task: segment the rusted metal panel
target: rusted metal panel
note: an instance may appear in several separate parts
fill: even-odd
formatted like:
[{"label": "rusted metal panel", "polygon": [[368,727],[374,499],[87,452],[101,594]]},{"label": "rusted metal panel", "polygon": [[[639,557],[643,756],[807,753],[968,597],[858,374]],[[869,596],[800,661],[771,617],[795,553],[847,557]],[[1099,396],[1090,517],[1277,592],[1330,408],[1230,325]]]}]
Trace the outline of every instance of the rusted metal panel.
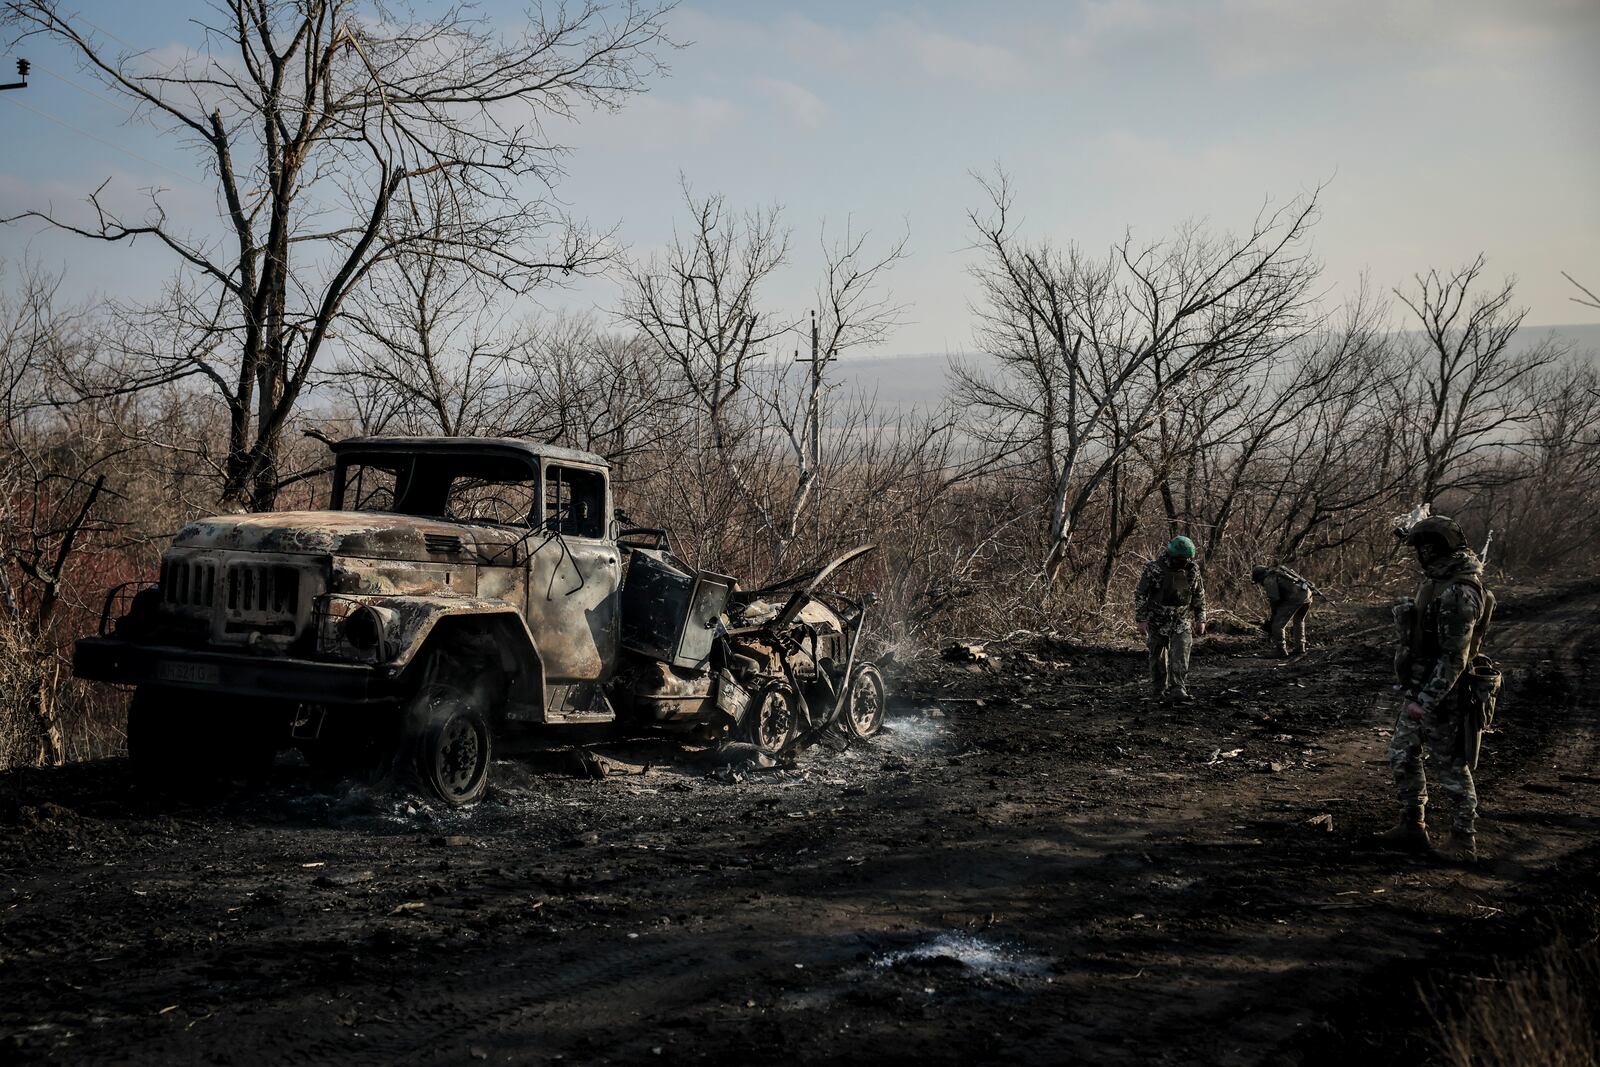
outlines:
[{"label": "rusted metal panel", "polygon": [[393,672],[403,671],[425,646],[434,629],[445,619],[470,617],[514,620],[514,630],[525,637],[530,647],[543,659],[543,654],[524,620],[515,607],[502,601],[472,597],[398,595],[359,598],[362,602],[383,608],[394,613],[391,636],[397,653],[388,661]]},{"label": "rusted metal panel", "polygon": [[331,446],[336,456],[342,459],[358,453],[384,452],[394,454],[420,453],[440,455],[503,454],[584,465],[608,471],[610,464],[596,453],[554,445],[530,442],[514,438],[415,436],[384,435],[352,437],[335,443]]},{"label": "rusted metal panel", "polygon": [[617,594],[620,582],[618,551],[613,542],[551,535],[535,543],[530,554],[526,583],[526,609],[528,625],[542,654],[550,682],[593,681],[609,676],[616,662],[619,636]]},{"label": "rusted metal panel", "polygon": [[719,620],[736,583],[733,578],[707,571],[690,570],[661,550],[637,549],[631,551],[621,607],[623,644],[632,651],[685,668],[704,667],[712,651]]},{"label": "rusted metal panel", "polygon": [[380,512],[303,511],[220,516],[201,519],[184,526],[174,538],[173,547],[231,551],[340,556],[418,562],[512,564],[516,548],[527,537],[527,529],[475,524]]}]

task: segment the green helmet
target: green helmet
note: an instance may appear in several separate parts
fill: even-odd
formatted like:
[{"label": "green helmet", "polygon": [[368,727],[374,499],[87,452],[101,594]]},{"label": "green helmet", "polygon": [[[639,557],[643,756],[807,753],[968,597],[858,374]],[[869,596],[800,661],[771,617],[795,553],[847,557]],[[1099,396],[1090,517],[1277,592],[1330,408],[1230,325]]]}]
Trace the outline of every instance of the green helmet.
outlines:
[{"label": "green helmet", "polygon": [[1172,539],[1168,544],[1166,550],[1168,555],[1178,558],[1193,559],[1196,555],[1196,548],[1192,540],[1186,536],[1181,535]]},{"label": "green helmet", "polygon": [[1466,537],[1460,526],[1451,518],[1440,515],[1433,515],[1419,521],[1406,532],[1405,543],[1414,546],[1422,539],[1437,538],[1443,542],[1452,553],[1458,551],[1467,546]]}]

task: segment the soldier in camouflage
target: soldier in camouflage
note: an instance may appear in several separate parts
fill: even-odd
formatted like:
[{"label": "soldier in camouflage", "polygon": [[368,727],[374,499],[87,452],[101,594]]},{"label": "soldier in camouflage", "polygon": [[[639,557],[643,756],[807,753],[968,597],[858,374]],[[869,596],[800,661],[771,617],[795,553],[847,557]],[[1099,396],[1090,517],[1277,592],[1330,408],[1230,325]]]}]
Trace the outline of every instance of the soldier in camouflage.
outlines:
[{"label": "soldier in camouflage", "polygon": [[1169,543],[1164,554],[1145,565],[1135,591],[1135,621],[1141,634],[1146,637],[1149,656],[1152,698],[1158,700],[1169,694],[1177,703],[1193,703],[1186,684],[1191,651],[1192,634],[1204,634],[1206,627],[1206,603],[1203,577],[1195,556],[1195,546],[1187,536],[1177,536]]},{"label": "soldier in camouflage", "polygon": [[1446,858],[1469,862],[1476,859],[1475,830],[1477,798],[1473,769],[1481,735],[1473,717],[1472,698],[1464,673],[1479,650],[1492,615],[1494,599],[1481,580],[1483,566],[1455,521],[1440,515],[1420,520],[1404,534],[1406,543],[1414,548],[1425,575],[1414,598],[1395,608],[1400,641],[1396,659],[1397,678],[1406,695],[1391,738],[1388,755],[1402,811],[1397,825],[1377,838],[1385,846],[1424,852],[1431,848],[1424,820],[1428,794],[1424,760],[1433,768],[1438,788],[1454,801],[1451,837],[1441,851]]},{"label": "soldier in camouflage", "polygon": [[1251,573],[1252,581],[1261,586],[1269,602],[1268,643],[1279,655],[1302,654],[1307,650],[1306,623],[1314,598],[1314,587],[1296,572],[1284,565],[1256,566]]}]

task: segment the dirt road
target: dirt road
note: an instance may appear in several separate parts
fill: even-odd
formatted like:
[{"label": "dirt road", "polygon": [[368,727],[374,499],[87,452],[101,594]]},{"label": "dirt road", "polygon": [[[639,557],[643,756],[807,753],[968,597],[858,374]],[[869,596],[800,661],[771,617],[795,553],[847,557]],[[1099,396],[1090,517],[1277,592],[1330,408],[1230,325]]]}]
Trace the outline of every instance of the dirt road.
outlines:
[{"label": "dirt road", "polygon": [[1387,633],[1380,608],[1345,611],[1323,647],[1288,665],[1257,657],[1243,638],[1206,639],[1195,662],[1201,705],[1176,711],[1140,703],[1141,660],[1130,651],[1035,647],[996,677],[925,664],[903,674],[900,714],[881,743],[736,781],[672,757],[669,746],[633,743],[608,750],[625,763],[670,762],[592,782],[508,762],[490,801],[466,815],[435,811],[413,798],[313,791],[302,768],[284,759],[267,787],[188,805],[134,795],[120,761],[0,776],[0,1052],[9,1062],[285,1064],[1000,1062],[1213,1063],[1427,1062],[1417,979],[1447,980],[1487,952],[1515,946],[1550,908],[1587,898],[1600,862],[1600,751],[1594,669],[1580,657],[1600,640],[1600,581],[1504,597],[1492,646],[1511,679],[1481,770],[1485,863],[1471,871],[1366,851],[1361,842],[1394,816],[1383,753],[1393,705],[1384,693]]}]

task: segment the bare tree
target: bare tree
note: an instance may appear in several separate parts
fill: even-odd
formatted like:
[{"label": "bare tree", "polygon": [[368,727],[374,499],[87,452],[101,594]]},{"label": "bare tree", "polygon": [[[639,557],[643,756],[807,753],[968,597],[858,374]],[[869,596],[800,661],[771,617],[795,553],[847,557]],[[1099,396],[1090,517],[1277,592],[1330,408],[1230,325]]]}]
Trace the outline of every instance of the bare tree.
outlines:
[{"label": "bare tree", "polygon": [[1395,293],[1416,319],[1421,333],[1413,354],[1413,375],[1406,384],[1408,395],[1398,411],[1417,458],[1416,494],[1421,501],[1432,502],[1448,491],[1480,486],[1496,475],[1475,461],[1479,456],[1519,444],[1523,428],[1534,415],[1521,385],[1560,355],[1560,345],[1548,339],[1521,353],[1512,349],[1512,342],[1528,311],[1513,305],[1515,279],[1484,289],[1480,283],[1486,262],[1482,253],[1469,264],[1448,273],[1435,269],[1415,276],[1415,289]]},{"label": "bare tree", "polygon": [[[782,566],[818,491],[825,470],[824,437],[830,417],[829,393],[834,389],[828,374],[831,364],[848,350],[880,344],[899,322],[903,309],[881,288],[882,275],[905,255],[906,237],[902,237],[881,254],[867,251],[867,233],[847,230],[837,242],[828,243],[824,227],[823,250],[826,269],[815,299],[822,312],[809,320],[809,356],[797,356],[795,364],[784,364],[758,396],[783,434],[792,463],[792,489],[783,500],[760,509],[770,519],[774,566]],[[842,425],[831,428],[835,435],[855,432],[858,412],[851,412]],[[807,368],[802,382],[793,384],[791,371],[799,363]]]},{"label": "bare tree", "polygon": [[[152,69],[146,55],[112,52],[98,42],[90,25],[49,0],[9,0],[5,8],[23,32],[57,39],[76,53],[84,67],[156,125],[187,137],[216,188],[228,225],[227,237],[194,236],[168,216],[157,193],[143,218],[126,218],[97,190],[91,195],[92,221],[75,222],[41,209],[6,220],[33,219],[87,237],[118,243],[148,236],[173,254],[184,277],[166,311],[180,315],[188,337],[167,354],[178,365],[156,370],[157,375],[201,374],[225,402],[230,416],[222,495],[237,504],[269,508],[276,492],[280,438],[350,295],[377,265],[403,253],[425,249],[520,293],[552,277],[592,267],[605,257],[604,239],[567,220],[549,197],[528,196],[556,180],[559,148],[548,139],[544,124],[591,106],[617,107],[656,70],[667,4],[625,2],[612,9],[591,2],[536,12],[523,29],[501,33],[464,6],[453,5],[427,17],[364,0],[217,0],[202,21],[203,47],[173,65]],[[482,211],[446,213],[433,200],[470,198]]]},{"label": "bare tree", "polygon": [[[1315,195],[1259,216],[1244,236],[1215,237],[1189,225],[1168,241],[1140,244],[1125,236],[1104,259],[1093,259],[1074,245],[1060,252],[1048,241],[1030,242],[1018,235],[1010,189],[1003,176],[984,184],[991,211],[969,214],[984,259],[973,269],[980,291],[981,340],[1002,368],[996,380],[968,371],[958,375],[959,402],[991,416],[988,432],[1011,453],[1031,452],[1047,479],[1048,545],[1041,572],[1052,584],[1065,562],[1078,521],[1120,461],[1168,411],[1173,396],[1202,377],[1260,363],[1283,349],[1315,321],[1309,299],[1318,268],[1300,248],[1317,211]],[[1119,430],[1110,434],[1114,414]]]},{"label": "bare tree", "polygon": [[613,465],[613,481],[624,488],[651,478],[678,455],[692,436],[693,415],[669,361],[642,336],[605,330],[590,316],[562,316],[524,328],[508,354],[511,393],[499,432],[584,449],[604,455]]},{"label": "bare tree", "polygon": [[685,181],[682,194],[691,219],[687,233],[677,233],[670,249],[646,262],[628,264],[621,318],[639,331],[675,366],[691,399],[705,415],[712,444],[720,450],[728,444],[731,419],[745,384],[746,369],[763,347],[790,330],[793,323],[761,307],[762,288],[787,260],[790,240],[778,207],[742,214],[732,211],[721,194],[697,197]]},{"label": "bare tree", "polygon": [[[393,427],[409,432],[455,435],[479,433],[495,422],[505,399],[504,364],[512,339],[497,281],[452,255],[441,255],[432,245],[406,247],[376,264],[350,298],[343,316],[344,357],[329,376],[358,412],[363,430],[375,433]],[[472,206],[450,198],[444,180],[437,174],[429,176],[433,205],[448,214],[472,210]],[[384,233],[392,237],[416,224],[410,218],[385,222]],[[460,224],[437,219],[431,229],[442,237],[460,228]]]},{"label": "bare tree", "polygon": [[1562,271],[1563,276],[1583,295],[1569,298],[1574,302],[1590,308],[1600,309],[1600,296],[1590,289],[1567,272]]},{"label": "bare tree", "polygon": [[0,293],[0,763],[60,763],[67,757],[68,739],[56,699],[67,663],[62,649],[82,621],[72,610],[81,607],[80,593],[97,598],[104,592],[94,580],[77,581],[85,569],[106,568],[106,535],[117,533],[111,507],[117,494],[106,482],[134,450],[121,431],[122,399],[84,405],[75,388],[83,382],[79,365],[87,361],[96,339],[93,319],[83,308],[63,307],[57,299],[61,278],[26,266],[17,276],[14,290]]}]

